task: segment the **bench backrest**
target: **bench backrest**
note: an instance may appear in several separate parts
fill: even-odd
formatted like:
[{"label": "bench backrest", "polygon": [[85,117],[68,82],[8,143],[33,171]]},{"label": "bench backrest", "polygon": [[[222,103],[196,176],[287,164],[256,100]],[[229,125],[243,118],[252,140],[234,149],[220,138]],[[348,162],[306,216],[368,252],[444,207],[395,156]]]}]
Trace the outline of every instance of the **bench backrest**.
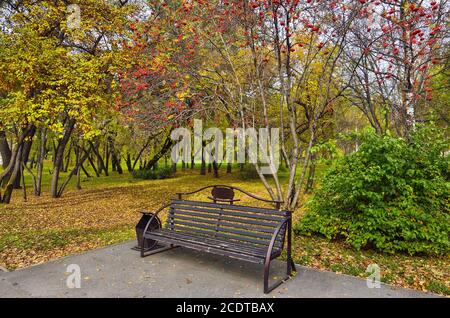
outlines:
[{"label": "bench backrest", "polygon": [[[288,216],[288,212],[274,209],[215,203],[204,202],[185,200],[172,200],[170,205],[169,214],[166,224],[166,229],[186,233],[194,233],[197,235],[202,235],[208,238],[218,238],[229,241],[259,247],[265,247],[269,244],[275,230]],[[285,227],[284,225],[275,243],[275,248],[283,248]]]}]

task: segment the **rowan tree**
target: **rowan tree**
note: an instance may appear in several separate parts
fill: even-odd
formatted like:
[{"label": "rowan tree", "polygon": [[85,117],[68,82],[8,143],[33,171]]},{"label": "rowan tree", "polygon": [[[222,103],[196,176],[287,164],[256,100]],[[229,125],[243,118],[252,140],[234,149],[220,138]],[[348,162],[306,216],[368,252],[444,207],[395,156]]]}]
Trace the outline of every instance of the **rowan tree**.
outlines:
[{"label": "rowan tree", "polygon": [[363,1],[359,3],[360,20],[351,30],[351,36],[355,43],[355,48],[346,53],[349,59],[349,65],[353,64],[356,56],[364,55],[362,63],[358,62],[357,74],[353,77],[351,99],[367,116],[372,126],[380,133],[392,127],[399,135],[408,137],[417,120],[418,108],[432,100],[433,95],[432,78],[441,71],[436,65],[446,62],[443,44],[448,41],[448,29],[445,25],[449,10],[448,1],[417,1],[393,0],[391,1]]}]

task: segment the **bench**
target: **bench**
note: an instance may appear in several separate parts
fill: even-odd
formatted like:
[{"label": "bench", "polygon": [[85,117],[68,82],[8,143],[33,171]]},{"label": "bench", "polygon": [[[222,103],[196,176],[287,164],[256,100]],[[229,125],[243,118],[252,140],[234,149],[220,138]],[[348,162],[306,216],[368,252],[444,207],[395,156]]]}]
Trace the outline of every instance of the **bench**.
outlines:
[{"label": "bench", "polygon": [[[185,193],[178,193],[178,199],[172,199],[169,203],[153,213],[143,212],[148,220],[139,244],[142,257],[168,250],[177,247],[182,247],[229,257],[264,265],[264,293],[270,292],[291,277],[291,273],[296,270],[291,255],[291,212],[281,210],[280,207],[282,202],[262,199],[236,187],[221,185],[214,185],[191,192]],[[270,262],[281,255],[286,243],[287,268],[285,277],[270,286],[269,282]],[[260,201],[273,204],[276,208],[264,208],[234,204],[240,199],[234,199],[234,190],[238,191]],[[193,194],[212,187],[210,202],[198,201],[183,199],[184,196]],[[163,227],[159,216],[162,211],[169,211]]]}]

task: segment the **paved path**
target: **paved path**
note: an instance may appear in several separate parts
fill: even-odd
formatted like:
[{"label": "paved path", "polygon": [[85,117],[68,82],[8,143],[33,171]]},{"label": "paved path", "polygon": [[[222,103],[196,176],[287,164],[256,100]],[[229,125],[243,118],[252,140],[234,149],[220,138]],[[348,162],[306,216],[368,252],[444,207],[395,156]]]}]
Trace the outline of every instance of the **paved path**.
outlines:
[{"label": "paved path", "polygon": [[[154,255],[141,259],[138,252],[131,250],[134,241],[70,256],[51,262],[11,272],[0,273],[0,297],[181,297],[185,298],[206,297],[434,297],[432,295],[382,284],[380,289],[368,289],[365,280],[345,275],[340,275],[299,266],[297,276],[284,284],[267,296],[262,293],[262,266],[213,255],[200,253],[181,248]],[[81,270],[81,289],[69,289],[66,284],[69,273],[65,273],[69,264],[78,264]],[[279,262],[272,265],[274,275],[283,273],[284,265]]]}]

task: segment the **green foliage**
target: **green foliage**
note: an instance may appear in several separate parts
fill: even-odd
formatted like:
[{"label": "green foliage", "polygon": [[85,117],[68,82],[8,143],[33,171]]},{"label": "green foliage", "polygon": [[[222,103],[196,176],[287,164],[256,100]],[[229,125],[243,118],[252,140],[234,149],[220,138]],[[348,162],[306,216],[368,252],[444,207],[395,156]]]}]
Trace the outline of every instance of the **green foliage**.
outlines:
[{"label": "green foliage", "polygon": [[90,13],[82,15],[82,22],[78,28],[72,28],[67,25],[68,17],[67,4],[62,1],[18,1],[4,18],[5,27],[0,34],[0,123],[3,129],[25,126],[29,124],[47,128],[52,132],[60,134],[64,131],[64,123],[69,118],[75,120],[77,129],[86,140],[101,134],[100,128],[111,118],[118,114],[113,105],[118,93],[116,82],[114,78],[118,67],[124,63],[121,50],[113,39],[117,39],[125,30],[128,15],[133,11],[132,5],[116,4],[105,1],[86,0],[77,2],[81,11]]},{"label": "green foliage", "polygon": [[317,161],[322,163],[327,164],[331,162],[341,155],[341,152],[337,145],[335,140],[328,140],[328,141],[316,144],[316,145],[311,148],[311,153],[317,155],[319,159]]},{"label": "green foliage", "polygon": [[427,289],[431,292],[437,293],[439,294],[450,295],[450,288],[445,285],[445,284],[438,281],[433,280],[427,285]]},{"label": "green foliage", "polygon": [[321,234],[330,239],[344,239],[355,248],[371,248],[390,253],[398,252],[436,254],[449,252],[450,212],[449,195],[449,156],[443,153],[448,150],[448,141],[437,128],[418,127],[411,137],[410,142],[389,135],[379,136],[372,132],[366,131],[360,136],[362,143],[358,151],[335,161],[322,180],[321,187],[307,205],[308,212],[295,229],[298,233],[309,235],[313,233]]},{"label": "green foliage", "polygon": [[133,178],[139,179],[150,180],[161,179],[165,179],[169,178],[173,176],[173,172],[172,168],[168,167],[164,167],[162,168],[158,168],[154,170],[152,169],[145,170],[147,169],[145,169],[133,171],[132,176],[133,174]]}]

